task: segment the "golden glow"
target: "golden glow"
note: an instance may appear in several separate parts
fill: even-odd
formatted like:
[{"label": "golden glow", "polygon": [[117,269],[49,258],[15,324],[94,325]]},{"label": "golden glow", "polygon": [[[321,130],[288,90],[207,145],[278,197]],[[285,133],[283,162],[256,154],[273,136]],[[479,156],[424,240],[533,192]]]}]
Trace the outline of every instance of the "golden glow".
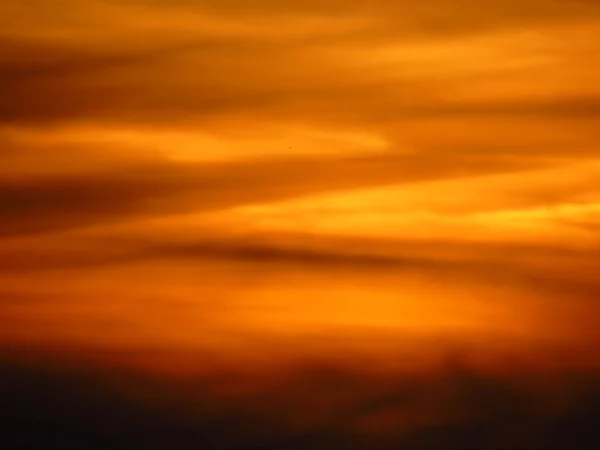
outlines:
[{"label": "golden glow", "polygon": [[[62,2],[3,0],[0,15],[0,357],[12,349],[133,355],[144,369],[190,375],[219,366],[224,359],[240,373],[263,371],[252,382],[267,384],[312,358],[363,371],[364,361],[384,373],[426,365],[450,347],[488,361],[490,371],[568,370],[597,364],[600,224],[600,82],[600,9],[591,2],[537,0],[485,2],[433,0],[410,2],[270,1],[69,0]],[[527,361],[528,369],[513,367],[499,357],[500,350]],[[305,396],[321,405],[333,394]],[[197,364],[189,355],[212,355]],[[397,354],[409,354],[400,369]]]}]

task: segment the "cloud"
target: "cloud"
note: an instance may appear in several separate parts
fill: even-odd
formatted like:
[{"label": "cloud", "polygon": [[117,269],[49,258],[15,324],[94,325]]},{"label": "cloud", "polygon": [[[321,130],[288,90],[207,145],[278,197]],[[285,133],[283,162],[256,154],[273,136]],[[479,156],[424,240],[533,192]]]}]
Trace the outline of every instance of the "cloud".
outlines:
[{"label": "cloud", "polygon": [[[157,449],[183,449],[195,445],[210,449],[239,449],[244,448],[339,449],[356,448],[357,443],[373,449],[398,448],[442,449],[457,445],[475,448],[487,441],[517,449],[565,448],[576,442],[583,442],[582,448],[591,448],[598,443],[593,427],[598,418],[598,393],[594,381],[547,374],[544,382],[535,385],[519,376],[508,377],[483,371],[469,362],[449,364],[422,378],[409,374],[374,375],[351,366],[325,365],[309,361],[291,376],[271,374],[270,379],[277,385],[265,387],[249,373],[215,369],[193,381],[149,375],[114,362],[94,363],[84,358],[48,358],[47,362],[32,363],[21,356],[20,361],[5,359],[1,368],[2,396],[5,402],[2,419],[7,426],[8,437],[21,448],[34,449],[47,448],[49,440],[62,447],[104,448],[108,442],[112,447],[142,448],[149,442]],[[228,394],[228,388],[234,384],[240,387],[237,395]]]},{"label": "cloud", "polygon": [[[39,9],[25,13],[11,2],[7,11],[19,25],[5,30],[6,50],[1,60],[5,92],[0,117],[8,123],[31,123],[82,120],[143,123],[203,122],[239,116],[252,121],[302,120],[344,123],[357,121],[368,125],[397,118],[417,118],[421,116],[509,115],[596,116],[598,91],[579,74],[583,71],[597,72],[591,58],[596,50],[577,34],[581,27],[588,39],[598,33],[594,22],[554,25],[573,14],[579,21],[595,12],[594,5],[578,3],[567,8],[545,1],[534,3],[495,2],[482,10],[469,2],[453,3],[435,1],[418,6],[396,5],[389,2],[376,2],[335,18],[315,4],[275,6],[270,2],[253,4],[252,8],[234,2],[228,6],[187,4],[84,2],[73,11],[59,10],[50,13],[50,20],[41,21]],[[494,98],[471,101],[459,91],[476,94],[505,88],[505,96],[517,89],[513,83],[530,83],[534,91],[542,86],[542,98],[532,98],[524,90],[515,98],[502,101]],[[403,30],[409,34],[412,26],[432,31],[425,42],[415,44],[389,30]],[[495,28],[496,22],[507,25],[517,20],[535,28],[533,33]],[[466,32],[456,37],[436,36],[436,29],[455,28]],[[373,61],[374,54],[392,54],[391,62]],[[348,6],[328,2],[332,12]],[[572,61],[579,50],[590,56]],[[26,29],[34,30],[28,39],[23,33]],[[134,30],[127,18],[135,16]],[[559,99],[554,92],[567,89]],[[415,59],[415,47],[422,56]],[[267,21],[269,11],[276,15]],[[388,36],[371,39],[381,33]]]},{"label": "cloud", "polygon": [[[600,6],[594,1],[428,0],[411,4],[388,0],[358,1],[131,0],[29,1],[0,1],[0,379],[6,422],[25,448],[69,447],[244,448],[439,448],[495,446],[536,449],[580,447],[576,437],[591,432],[599,414],[595,381],[574,380],[576,371],[596,379],[598,206],[600,202],[598,152]],[[403,372],[444,351],[451,341],[473,365],[491,370],[484,374],[452,364],[410,377]],[[521,363],[501,359],[501,348]],[[31,349],[31,368],[21,365]],[[102,361],[84,374],[93,359]]]},{"label": "cloud", "polygon": [[[216,210],[243,204],[268,201],[335,190],[385,184],[404,183],[434,177],[454,177],[470,170],[507,170],[511,166],[479,169],[479,165],[469,168],[469,161],[446,161],[432,164],[426,159],[418,156],[389,154],[366,156],[310,156],[282,157],[267,159],[263,157],[212,163],[179,162],[144,154],[143,150],[131,151],[127,148],[107,150],[100,146],[90,151],[86,147],[34,147],[15,156],[22,147],[16,146],[11,173],[4,173],[0,179],[0,209],[5,219],[0,229],[4,235],[73,227],[153,215]],[[12,150],[8,150],[9,164]]]}]

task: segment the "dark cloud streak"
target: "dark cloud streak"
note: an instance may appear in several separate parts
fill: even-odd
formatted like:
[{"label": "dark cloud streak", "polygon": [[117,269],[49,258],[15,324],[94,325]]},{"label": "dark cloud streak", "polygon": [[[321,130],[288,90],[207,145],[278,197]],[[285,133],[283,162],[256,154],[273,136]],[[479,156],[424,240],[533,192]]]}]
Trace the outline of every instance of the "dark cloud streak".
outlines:
[{"label": "dark cloud streak", "polygon": [[[123,29],[109,27],[95,40],[43,42],[10,35],[4,37],[0,52],[0,69],[4,102],[0,106],[0,121],[11,123],[65,122],[86,120],[125,123],[200,121],[208,117],[246,115],[251,114],[258,120],[274,120],[283,116],[291,120],[309,117],[341,123],[349,120],[348,109],[365,124],[381,121],[387,117],[416,118],[420,116],[523,115],[578,117],[598,117],[597,98],[573,95],[562,99],[518,100],[511,102],[483,101],[473,105],[453,98],[439,83],[383,74],[365,67],[352,69],[343,61],[333,60],[330,51],[369,42],[369,35],[383,33],[401,49],[404,41],[390,30],[396,28],[410,35],[411,24],[402,24],[405,17],[433,31],[450,27],[466,32],[488,28],[496,22],[507,24],[523,19],[530,27],[534,18],[562,20],[570,16],[589,19],[599,12],[598,6],[590,2],[571,2],[567,6],[543,0],[536,2],[491,2],[484,9],[471,1],[459,2],[434,1],[412,6],[385,1],[365,4],[357,8],[363,13],[391,23],[389,28],[375,22],[356,31],[358,38],[353,38],[351,31],[329,36],[316,33],[313,37],[263,36],[258,33],[195,36],[192,32],[175,37],[169,37],[169,30],[145,30],[146,42],[128,44],[117,38]],[[251,4],[232,2],[229,6],[203,3],[200,9],[214,7],[226,16],[243,13],[254,19],[269,11],[294,15],[302,12],[319,14],[329,6],[332,11],[347,9],[347,3],[327,2],[323,5],[261,2]],[[197,4],[191,2],[186,6],[157,3],[140,11],[153,20],[164,10],[186,17],[186,10],[193,18]],[[441,37],[429,36],[433,45],[439,44]],[[54,25],[61,31],[60,21]]]},{"label": "dark cloud streak", "polygon": [[[238,163],[184,164],[161,162],[120,167],[112,171],[61,175],[40,175],[33,178],[4,176],[0,181],[0,211],[4,220],[0,228],[0,235],[10,235],[44,231],[139,218],[172,213],[209,211],[250,203],[275,200],[336,190],[412,182],[431,178],[465,176],[488,162],[454,160],[452,165],[445,161],[432,161],[428,158],[414,155],[402,156],[383,156],[340,158],[334,157],[258,160]],[[489,170],[506,171],[519,169],[510,163]]]}]

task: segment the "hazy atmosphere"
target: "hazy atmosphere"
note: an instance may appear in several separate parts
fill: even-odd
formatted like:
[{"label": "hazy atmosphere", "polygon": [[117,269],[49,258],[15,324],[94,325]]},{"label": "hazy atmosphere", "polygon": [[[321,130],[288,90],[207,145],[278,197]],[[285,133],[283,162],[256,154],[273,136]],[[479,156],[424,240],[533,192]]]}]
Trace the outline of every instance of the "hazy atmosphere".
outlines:
[{"label": "hazy atmosphere", "polygon": [[600,3],[595,0],[421,0],[318,0],[2,0],[0,6],[0,322],[0,428],[8,424],[7,448],[79,450],[420,449],[592,449],[600,447],[600,259]]}]

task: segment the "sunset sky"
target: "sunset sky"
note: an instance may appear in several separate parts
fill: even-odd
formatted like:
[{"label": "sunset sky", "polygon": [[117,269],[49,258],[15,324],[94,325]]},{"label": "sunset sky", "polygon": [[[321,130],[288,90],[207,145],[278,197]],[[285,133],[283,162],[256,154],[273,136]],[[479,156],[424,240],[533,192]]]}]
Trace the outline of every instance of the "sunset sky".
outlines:
[{"label": "sunset sky", "polygon": [[[339,377],[394,377],[417,371],[445,371],[446,353],[460,353],[476,370],[511,376],[573,372],[600,375],[600,303],[600,3],[594,0],[425,0],[419,1],[367,0],[2,0],[0,6],[0,355],[3,360],[53,361],[66,358],[95,372],[128,365],[160,379],[204,377],[225,367],[245,389],[265,395],[281,378],[300,377],[315,360],[341,371]],[[342,411],[346,402],[312,390],[309,380],[306,388],[277,387],[280,392],[326,400]],[[423,411],[422,422],[395,417],[394,427],[415,429],[439,416]],[[275,407],[302,422],[303,414],[283,401]],[[215,396],[222,383],[206,380],[205,388]],[[341,428],[361,434],[363,429],[353,422]],[[322,448],[315,444],[287,445],[281,448]],[[417,448],[456,448],[429,443]],[[246,391],[237,401],[253,404]]]}]

